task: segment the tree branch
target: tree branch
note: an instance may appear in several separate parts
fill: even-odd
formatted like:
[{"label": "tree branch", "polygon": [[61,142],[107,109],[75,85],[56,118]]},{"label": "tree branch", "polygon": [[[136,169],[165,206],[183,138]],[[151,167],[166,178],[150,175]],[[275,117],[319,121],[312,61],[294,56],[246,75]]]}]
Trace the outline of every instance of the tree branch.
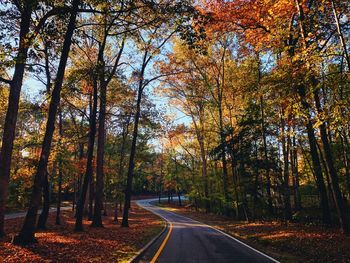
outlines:
[{"label": "tree branch", "polygon": [[6,83],[6,84],[10,85],[12,82],[12,80],[9,80],[2,77],[0,77],[0,82]]}]

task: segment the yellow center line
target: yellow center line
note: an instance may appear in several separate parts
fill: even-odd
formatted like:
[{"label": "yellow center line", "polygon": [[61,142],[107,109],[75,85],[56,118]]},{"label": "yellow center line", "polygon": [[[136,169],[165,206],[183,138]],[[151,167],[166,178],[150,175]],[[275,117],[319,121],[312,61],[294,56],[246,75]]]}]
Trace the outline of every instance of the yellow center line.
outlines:
[{"label": "yellow center line", "polygon": [[171,223],[169,221],[169,230],[167,236],[166,236],[158,250],[150,262],[151,263],[155,263],[160,255],[166,244],[171,234],[173,227]]}]

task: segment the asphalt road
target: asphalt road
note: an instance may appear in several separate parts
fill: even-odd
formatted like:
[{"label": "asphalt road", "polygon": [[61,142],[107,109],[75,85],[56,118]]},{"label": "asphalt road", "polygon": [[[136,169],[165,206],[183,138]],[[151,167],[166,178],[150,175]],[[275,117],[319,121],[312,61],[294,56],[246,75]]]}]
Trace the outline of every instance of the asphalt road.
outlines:
[{"label": "asphalt road", "polygon": [[[25,217],[27,212],[26,211],[24,212],[17,212],[13,213],[5,214],[5,220],[19,218]],[[70,210],[73,208],[70,206],[62,206],[61,209],[61,211]],[[57,208],[55,207],[50,207],[49,213],[56,212],[57,210]],[[40,208],[38,211],[38,215],[40,214],[42,210]]]},{"label": "asphalt road", "polygon": [[278,262],[278,261],[262,253],[234,238],[220,231],[199,222],[152,205],[151,203],[158,199],[142,200],[137,202],[140,206],[164,218],[169,224],[168,230],[154,243],[144,252],[138,262],[162,262],[166,263],[209,262],[221,263],[228,262],[252,262],[256,263],[261,262]]}]

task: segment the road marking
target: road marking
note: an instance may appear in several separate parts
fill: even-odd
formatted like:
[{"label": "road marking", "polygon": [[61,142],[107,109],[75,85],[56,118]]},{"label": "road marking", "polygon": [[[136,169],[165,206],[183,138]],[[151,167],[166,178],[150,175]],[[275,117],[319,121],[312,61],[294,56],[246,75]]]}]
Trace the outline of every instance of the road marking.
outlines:
[{"label": "road marking", "polygon": [[[241,241],[230,235],[214,227],[199,221],[178,214],[167,210],[163,208],[161,208],[162,210],[172,214],[176,216],[181,217],[188,220],[193,221],[202,225],[210,228],[218,232],[231,239],[248,248],[265,257],[276,263],[280,263],[279,261],[258,250]],[[154,263],[153,261],[152,263]]]},{"label": "road marking", "polygon": [[158,250],[150,262],[151,263],[155,263],[160,255],[166,244],[171,234],[172,230],[173,227],[171,222],[169,222],[169,230],[167,236],[166,236]]},{"label": "road marking", "polygon": [[[154,208],[161,210],[182,218],[198,223],[202,225],[210,228],[237,242],[242,245],[269,259],[273,262],[277,263],[281,263],[279,261],[258,250],[254,248],[234,237],[216,228],[204,223],[178,214],[170,211],[166,209],[152,205],[150,203],[153,199],[149,200],[147,200],[148,207],[142,207],[144,208],[155,214],[159,216],[169,223],[170,229],[168,234],[166,238],[163,242],[157,253],[152,260],[151,263],[155,263],[157,259],[162,251],[165,245],[167,240],[169,237],[172,230],[172,224],[162,215],[155,211],[154,212]],[[154,201],[159,200],[155,198]]]}]

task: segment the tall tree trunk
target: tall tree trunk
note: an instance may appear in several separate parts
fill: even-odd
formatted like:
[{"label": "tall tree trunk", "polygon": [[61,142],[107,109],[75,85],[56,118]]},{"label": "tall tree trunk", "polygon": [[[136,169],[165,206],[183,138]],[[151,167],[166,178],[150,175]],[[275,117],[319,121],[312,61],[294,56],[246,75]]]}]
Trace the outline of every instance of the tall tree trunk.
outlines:
[{"label": "tall tree trunk", "polygon": [[88,216],[88,220],[91,221],[93,220],[94,205],[95,187],[94,176],[91,176],[91,178],[88,189],[88,195],[86,199],[87,199],[86,205],[88,206],[88,213],[87,211]]},{"label": "tall tree trunk", "polygon": [[125,127],[123,127],[122,139],[122,143],[120,151],[120,155],[118,169],[119,176],[122,180],[124,173],[124,162],[126,146],[127,137],[129,133],[129,129],[130,121],[131,117],[129,116],[125,125]]},{"label": "tall tree trunk", "polygon": [[95,196],[94,213],[92,223],[91,225],[94,227],[103,227],[102,218],[103,200],[104,178],[104,159],[105,137],[106,102],[107,96],[107,88],[109,83],[112,79],[116,71],[121,55],[123,51],[125,40],[123,40],[113,67],[111,72],[107,80],[105,79],[106,75],[106,71],[104,57],[104,53],[109,29],[105,28],[104,37],[99,49],[98,60],[98,75],[100,83],[100,106],[98,124],[98,141],[97,150],[96,173]]},{"label": "tall tree trunk", "polygon": [[[347,212],[347,208],[346,204],[343,199],[339,184],[338,174],[336,169],[334,165],[333,157],[330,145],[328,139],[327,132],[324,120],[321,119],[322,122],[319,128],[320,130],[321,138],[326,161],[330,176],[330,183],[333,196],[335,203],[335,205],[339,220],[342,231],[345,235],[350,235],[350,227]],[[314,97],[317,109],[319,116],[323,116],[323,111],[321,107],[318,91],[316,88],[314,91]]]},{"label": "tall tree trunk", "polygon": [[[56,220],[55,221],[56,225],[60,225],[60,218],[61,204],[62,190],[63,170],[62,163],[63,165],[62,159],[63,157],[61,151],[59,154],[59,158],[58,162],[59,166],[58,188],[57,199]],[[62,117],[62,110],[60,107],[59,112],[59,131],[60,141],[59,145],[62,147],[61,143],[62,141],[63,136]]]},{"label": "tall tree trunk", "polygon": [[74,174],[73,185],[73,193],[72,208],[72,212],[76,211],[75,210],[76,198],[76,189],[77,191],[76,184],[76,177]]},{"label": "tall tree trunk", "polygon": [[205,205],[206,213],[210,213],[210,204],[208,186],[207,165],[207,156],[204,141],[204,124],[205,124],[203,120],[204,111],[203,107],[199,106],[198,115],[200,128],[198,125],[196,120],[195,119],[193,114],[191,114],[192,119],[194,126],[198,143],[199,144],[201,161],[201,170],[202,176],[204,183],[204,191]]},{"label": "tall tree trunk", "polygon": [[98,123],[99,121],[98,132],[97,158],[96,167],[96,181],[95,198],[94,213],[92,223],[92,227],[103,227],[102,218],[102,214],[101,212],[103,208],[103,187],[104,173],[103,169],[104,161],[105,132],[105,126],[106,104],[106,96],[107,86],[102,82],[100,89],[100,105],[99,116]]},{"label": "tall tree trunk", "polygon": [[42,211],[38,219],[37,229],[46,229],[46,223],[48,218],[50,207],[50,195],[49,186],[48,173],[47,170],[44,179],[43,183],[42,181],[43,193],[43,206]]},{"label": "tall tree trunk", "polygon": [[285,220],[291,220],[292,216],[291,206],[290,199],[289,175],[289,157],[290,141],[290,137],[289,133],[290,127],[288,126],[287,130],[287,134],[286,136],[285,125],[286,127],[284,110],[282,107],[281,116],[281,135],[283,158],[283,194],[284,208]]},{"label": "tall tree trunk", "polygon": [[[119,177],[121,182],[123,182],[124,172],[124,162],[126,146],[127,137],[129,133],[129,128],[131,116],[128,116],[124,128],[123,126],[122,139],[122,143],[120,151],[119,159],[118,172],[118,177]],[[121,200],[122,198],[117,193],[115,197],[116,207],[117,210],[118,208],[118,202],[120,202],[120,210],[121,208]],[[120,191],[122,183],[118,183],[117,186],[117,192]]]},{"label": "tall tree trunk", "polygon": [[7,198],[12,156],[18,112],[20,96],[27,57],[30,43],[28,40],[28,36],[30,28],[31,15],[37,4],[37,1],[25,1],[25,6],[21,15],[18,52],[15,60],[16,62],[13,76],[10,85],[10,91],[8,99],[8,105],[5,119],[0,156],[0,237],[5,235],[4,227],[5,217],[5,210]]},{"label": "tall tree trunk", "polygon": [[350,58],[349,54],[347,50],[345,39],[340,26],[338,15],[336,8],[336,7],[333,0],[331,0],[333,15],[334,15],[335,23],[337,28],[337,32],[340,40],[341,46],[343,50],[347,64],[349,72],[350,70]]},{"label": "tall tree trunk", "polygon": [[[75,206],[73,206],[73,208],[76,212],[76,208],[77,204],[80,194],[81,183],[83,175],[83,173],[80,173],[75,179],[74,196]],[[82,160],[84,156],[84,145],[85,144],[81,143],[79,145],[79,162],[81,163]]]},{"label": "tall tree trunk", "polygon": [[[46,171],[46,176],[45,174],[43,185],[42,183],[43,191],[43,208],[38,220],[37,229],[46,229],[46,223],[49,215],[50,203],[50,193],[48,175],[48,171]],[[51,76],[49,64],[48,42],[44,40],[44,46],[45,68],[45,72],[47,81],[46,84],[46,92],[49,96],[51,89]],[[55,171],[56,167],[56,162],[54,162],[53,169],[54,173]]]},{"label": "tall tree trunk", "polygon": [[324,154],[319,144],[320,143],[317,143],[317,147],[319,154],[322,166],[325,174],[326,181],[327,185],[326,183],[327,189],[326,187],[329,203],[330,201],[330,207],[332,207],[334,203],[334,199],[332,193],[330,179],[330,175],[328,167],[324,157]]},{"label": "tall tree trunk", "polygon": [[182,206],[181,193],[180,189],[178,187],[177,190],[178,200],[179,206]]},{"label": "tall tree trunk", "polygon": [[256,216],[256,207],[257,209],[259,199],[258,198],[259,180],[259,168],[257,164],[258,164],[258,149],[256,139],[254,142],[255,167],[254,168],[254,179],[253,198],[253,204],[252,215],[252,219],[255,220]]},{"label": "tall tree trunk", "polygon": [[[76,206],[77,206],[81,191],[82,180],[84,173],[82,172],[77,176],[76,183],[76,196],[75,194]],[[83,157],[84,159],[84,145],[82,142],[79,146],[79,160],[81,164]],[[75,217],[76,215],[76,207],[75,209]]]},{"label": "tall tree trunk", "polygon": [[129,159],[129,163],[127,175],[127,182],[125,192],[125,197],[122,224],[120,224],[124,227],[129,227],[128,218],[130,205],[132,188],[132,182],[134,174],[135,159],[136,147],[138,133],[138,129],[139,121],[141,113],[141,105],[143,89],[143,81],[144,73],[146,65],[145,62],[148,54],[149,53],[145,52],[141,74],[138,89],[137,100],[136,105],[136,109],[134,121],[134,126],[132,140],[131,149]]},{"label": "tall tree trunk", "polygon": [[115,204],[114,213],[114,217],[113,221],[116,223],[118,223],[118,200],[116,200]]},{"label": "tall tree trunk", "polygon": [[238,220],[239,216],[239,209],[238,205],[239,201],[238,183],[236,171],[235,152],[235,143],[233,142],[234,136],[235,138],[234,131],[233,122],[232,109],[229,110],[230,122],[230,127],[232,132],[231,136],[232,138],[232,142],[230,154],[231,160],[231,164],[232,180],[234,193],[236,205],[235,206],[235,215]]},{"label": "tall tree trunk", "polygon": [[261,118],[261,122],[262,134],[264,153],[265,165],[266,189],[268,205],[268,209],[270,214],[274,214],[272,199],[271,191],[271,187],[270,168],[268,154],[267,145],[266,132],[265,121],[265,117],[263,100],[263,96],[260,96],[260,102]]},{"label": "tall tree trunk", "polygon": [[[316,179],[316,183],[318,187],[320,198],[322,213],[323,223],[327,226],[331,224],[331,221],[329,205],[326,188],[324,182],[321,165],[319,157],[317,150],[317,143],[314,129],[313,124],[311,118],[310,110],[311,108],[306,98],[306,89],[305,84],[300,84],[297,88],[298,93],[300,97],[301,103],[304,110],[307,115],[306,122],[307,120],[306,126],[310,148],[314,172]],[[308,47],[306,39],[306,34],[304,24],[305,17],[303,9],[300,0],[295,0],[296,8],[299,16],[299,20],[298,22],[300,33],[302,40],[303,49],[306,51]],[[310,72],[310,65],[307,61],[306,65],[306,69]]]},{"label": "tall tree trunk", "polygon": [[331,223],[331,218],[329,204],[329,200],[328,200],[326,187],[324,181],[320,160],[319,155],[317,151],[317,143],[314,129],[310,114],[310,106],[306,99],[306,93],[304,84],[298,87],[298,92],[300,97],[302,106],[305,111],[307,115],[306,124],[307,133],[309,142],[313,168],[316,179],[316,183],[318,188],[320,199],[320,204],[322,211],[322,220],[325,226],[329,226]]},{"label": "tall tree trunk", "polygon": [[350,170],[349,157],[347,149],[348,145],[346,135],[343,131],[340,135],[342,149],[343,159],[345,167],[345,174],[347,189],[349,197],[350,195]]},{"label": "tall tree trunk", "polygon": [[226,151],[226,139],[224,129],[223,118],[222,107],[221,102],[218,107],[219,107],[219,120],[220,136],[220,140],[222,149],[221,154],[222,167],[223,177],[223,187],[225,204],[224,205],[224,209],[225,215],[229,215],[228,202],[229,202],[228,187],[228,172],[227,168]]},{"label": "tall tree trunk", "polygon": [[177,186],[176,184],[176,194],[177,192],[179,206],[182,206],[181,196],[181,192],[178,181],[179,181],[178,176],[178,166],[176,156],[175,157],[174,162],[175,166],[176,182]]},{"label": "tall tree trunk", "polygon": [[163,177],[163,152],[161,153],[160,168],[160,173],[159,188],[158,202],[160,205],[161,201],[162,195]]},{"label": "tall tree trunk", "polygon": [[56,217],[55,221],[56,225],[60,225],[61,224],[60,219],[61,204],[62,194],[62,181],[63,177],[62,166],[62,160],[59,160],[59,170],[58,185],[57,200]]},{"label": "tall tree trunk", "polygon": [[[300,185],[299,180],[298,161],[298,156],[296,144],[296,137],[294,133],[293,135],[292,142],[291,154],[293,179],[294,193],[294,207],[296,211],[300,211],[302,207],[301,202],[301,196],[299,188]],[[295,133],[295,130],[293,130],[294,132]]]},{"label": "tall tree trunk", "polygon": [[35,175],[33,189],[28,211],[26,215],[24,223],[19,235],[15,236],[13,242],[16,244],[27,244],[37,242],[34,236],[35,230],[35,226],[38,208],[40,204],[41,192],[41,183],[42,179],[45,175],[54,131],[57,111],[60,101],[60,95],[64,77],[65,70],[72,41],[72,38],[75,27],[75,23],[78,11],[80,0],[74,0],[70,18],[64,41],[60,60],[57,72],[56,79],[49,107],[49,110],[44,139],[42,146],[40,158],[36,173]]},{"label": "tall tree trunk", "polygon": [[90,111],[89,130],[89,134],[87,154],[87,161],[85,174],[83,179],[83,183],[81,189],[76,209],[76,216],[75,231],[83,231],[83,224],[82,224],[84,212],[84,206],[86,201],[86,197],[89,185],[93,175],[93,157],[95,140],[96,130],[96,125],[97,105],[98,101],[97,82],[97,77],[95,74],[93,82],[93,101],[92,106]]},{"label": "tall tree trunk", "polygon": [[[238,220],[240,216],[239,213],[239,208],[238,204],[240,201],[239,194],[239,190],[237,174],[235,166],[236,165],[235,158],[233,151],[232,149],[231,158],[231,165],[233,181],[234,192],[236,205],[235,206],[236,219]],[[234,148],[234,146],[231,147]]]},{"label": "tall tree trunk", "polygon": [[141,107],[142,95],[144,87],[144,78],[145,70],[148,64],[152,57],[148,55],[147,49],[144,54],[141,68],[140,77],[138,85],[137,99],[136,104],[136,110],[134,120],[134,127],[133,131],[131,149],[129,159],[129,163],[127,175],[127,182],[125,190],[125,199],[124,204],[123,217],[121,226],[125,227],[129,227],[128,219],[131,199],[132,189],[132,184],[134,173],[135,160],[136,148],[138,133],[138,129],[139,121],[141,113]]}]

